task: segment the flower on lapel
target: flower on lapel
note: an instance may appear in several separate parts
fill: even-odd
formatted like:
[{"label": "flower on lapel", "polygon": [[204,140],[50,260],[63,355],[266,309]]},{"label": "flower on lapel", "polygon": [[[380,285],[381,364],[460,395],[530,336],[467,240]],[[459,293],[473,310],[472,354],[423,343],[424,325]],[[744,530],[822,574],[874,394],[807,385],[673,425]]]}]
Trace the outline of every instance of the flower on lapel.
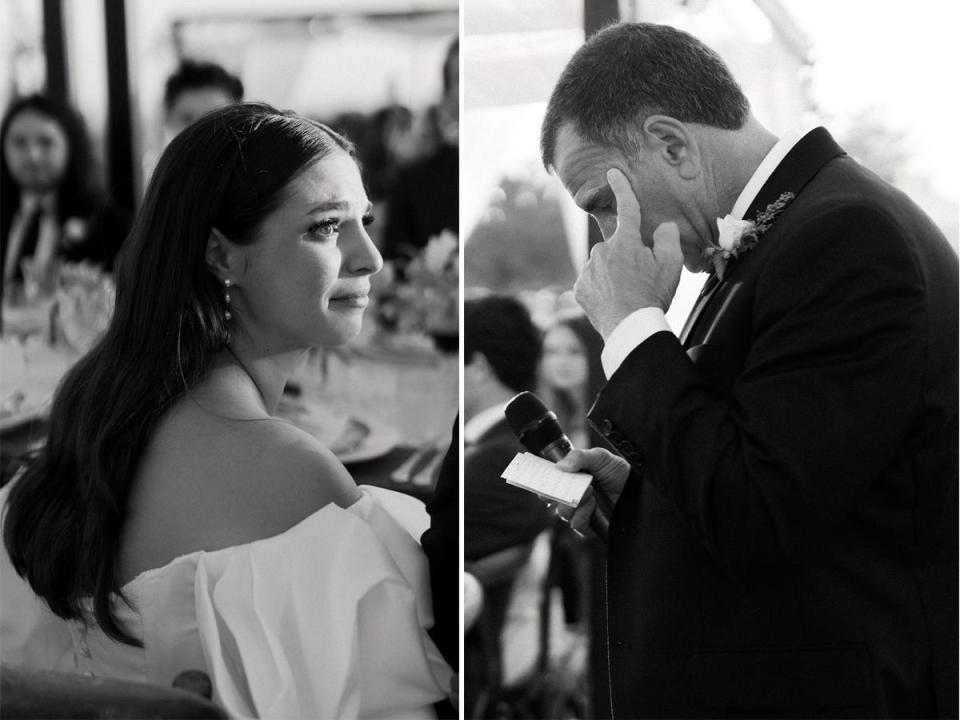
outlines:
[{"label": "flower on lapel", "polygon": [[717,219],[718,230],[719,232],[718,243],[722,250],[731,252],[739,250],[742,245],[744,237],[751,237],[755,229],[755,225],[753,221],[747,220],[740,220],[728,214],[726,217]]},{"label": "flower on lapel", "polygon": [[702,256],[713,265],[717,278],[722,280],[729,262],[753,248],[778,216],[795,196],[793,193],[788,192],[780,195],[778,199],[769,205],[762,211],[758,212],[754,221],[737,219],[731,215],[717,219],[718,231],[718,244],[712,244],[703,251]]}]

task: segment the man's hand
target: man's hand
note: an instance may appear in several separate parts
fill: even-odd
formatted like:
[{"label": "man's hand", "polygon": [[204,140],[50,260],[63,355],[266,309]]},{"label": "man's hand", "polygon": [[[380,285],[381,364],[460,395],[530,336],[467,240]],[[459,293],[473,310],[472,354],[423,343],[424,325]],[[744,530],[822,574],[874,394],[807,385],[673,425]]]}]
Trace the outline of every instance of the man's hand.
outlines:
[{"label": "man's hand", "polygon": [[580,504],[569,519],[570,527],[581,534],[588,534],[590,523],[590,519],[597,505],[593,489],[595,485],[610,499],[611,503],[615,506],[623,489],[631,468],[625,459],[602,448],[593,448],[586,450],[573,450],[556,464],[557,469],[569,472],[587,472],[593,476],[593,482],[584,495]]},{"label": "man's hand", "polygon": [[661,224],[654,230],[652,248],[642,242],[640,208],[628,179],[617,169],[610,169],[607,174],[609,184],[616,198],[617,210],[617,229],[609,238],[593,247],[589,258],[574,287],[575,299],[585,312],[593,325],[605,340],[623,319],[636,310],[648,307],[657,307],[665,312],[671,304],[679,282],[683,261],[677,225],[671,222]]}]

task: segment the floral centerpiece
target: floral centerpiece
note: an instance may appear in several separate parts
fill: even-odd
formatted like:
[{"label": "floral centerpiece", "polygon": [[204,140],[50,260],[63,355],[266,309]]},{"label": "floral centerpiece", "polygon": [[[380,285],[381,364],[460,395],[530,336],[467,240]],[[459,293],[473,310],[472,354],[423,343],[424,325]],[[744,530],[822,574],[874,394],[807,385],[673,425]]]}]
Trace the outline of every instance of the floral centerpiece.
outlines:
[{"label": "floral centerpiece", "polygon": [[456,234],[446,230],[430,238],[426,246],[405,266],[403,279],[398,279],[392,291],[392,298],[381,300],[380,315],[381,321],[402,334],[421,334],[430,335],[439,349],[455,351],[458,346],[459,318],[459,242]]},{"label": "floral centerpiece", "polygon": [[115,299],[115,286],[112,277],[97,266],[86,263],[65,264],[61,267],[54,311],[54,334],[81,353],[90,349],[106,331],[113,314]]}]

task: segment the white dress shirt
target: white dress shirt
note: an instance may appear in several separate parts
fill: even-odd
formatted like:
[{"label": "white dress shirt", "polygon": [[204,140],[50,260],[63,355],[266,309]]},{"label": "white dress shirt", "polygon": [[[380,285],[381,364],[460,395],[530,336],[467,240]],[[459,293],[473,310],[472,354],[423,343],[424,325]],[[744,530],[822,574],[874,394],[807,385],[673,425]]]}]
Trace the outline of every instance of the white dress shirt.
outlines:
[{"label": "white dress shirt", "polygon": [[[606,340],[601,356],[601,363],[607,378],[611,377],[631,352],[644,341],[659,331],[672,331],[661,308],[647,307],[635,311],[622,320],[614,329]],[[790,151],[813,128],[804,127],[794,129],[782,136],[761,162],[739,195],[730,214],[734,218],[741,219],[765,183]]]},{"label": "white dress shirt", "polygon": [[481,437],[499,422],[505,418],[504,410],[505,412],[506,403],[498,403],[498,404],[481,411],[477,413],[472,417],[464,422],[463,431],[464,444],[474,444],[478,442]]}]

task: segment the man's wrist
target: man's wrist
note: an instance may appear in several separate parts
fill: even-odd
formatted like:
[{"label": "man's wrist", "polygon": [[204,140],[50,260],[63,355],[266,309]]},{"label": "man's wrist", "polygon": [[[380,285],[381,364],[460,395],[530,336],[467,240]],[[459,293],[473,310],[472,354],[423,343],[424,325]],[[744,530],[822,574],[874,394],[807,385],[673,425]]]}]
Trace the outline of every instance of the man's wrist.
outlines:
[{"label": "man's wrist", "polygon": [[632,351],[640,344],[655,333],[662,331],[672,332],[664,312],[658,307],[647,307],[635,311],[623,319],[607,336],[601,356],[601,361],[606,377],[610,378]]}]

